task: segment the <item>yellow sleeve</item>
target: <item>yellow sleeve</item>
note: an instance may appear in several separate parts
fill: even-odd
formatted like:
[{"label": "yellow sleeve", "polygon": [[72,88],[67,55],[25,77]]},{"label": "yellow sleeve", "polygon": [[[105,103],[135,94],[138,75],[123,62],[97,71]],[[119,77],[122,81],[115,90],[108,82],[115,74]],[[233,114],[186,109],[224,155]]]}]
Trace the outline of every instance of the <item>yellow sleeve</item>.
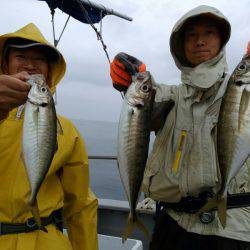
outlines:
[{"label": "yellow sleeve", "polygon": [[69,159],[63,168],[61,175],[61,180],[64,192],[64,218],[66,226],[68,230],[68,235],[74,250],[98,250],[97,227],[97,214],[98,202],[95,196],[89,186],[89,177],[88,158],[84,143],[77,131],[78,135],[76,139],[73,151]]}]

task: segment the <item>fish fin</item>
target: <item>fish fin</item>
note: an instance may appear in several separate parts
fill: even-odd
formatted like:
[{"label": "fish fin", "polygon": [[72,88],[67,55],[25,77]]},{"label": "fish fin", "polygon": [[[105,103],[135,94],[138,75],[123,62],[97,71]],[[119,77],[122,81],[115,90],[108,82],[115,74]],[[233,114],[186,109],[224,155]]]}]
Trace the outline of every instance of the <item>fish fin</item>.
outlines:
[{"label": "fish fin", "polygon": [[208,200],[208,201],[199,211],[200,213],[207,212],[216,208],[217,208],[219,200],[218,202],[218,196],[214,196],[213,198]]},{"label": "fish fin", "polygon": [[226,224],[227,210],[227,197],[221,197],[220,199],[219,197],[218,210],[218,216],[220,221],[223,228],[225,228]]},{"label": "fish fin", "polygon": [[20,157],[21,161],[22,161],[24,166],[25,166],[24,153],[21,149]]},{"label": "fish fin", "polygon": [[33,121],[37,128],[38,119],[39,107],[35,107],[33,114],[32,112]]},{"label": "fish fin", "polygon": [[150,238],[150,234],[146,227],[144,225],[138,218],[134,219],[130,213],[129,215],[127,224],[124,231],[122,235],[122,243],[124,243],[130,235],[131,235],[134,228],[137,227],[145,234],[147,238]]},{"label": "fish fin", "polygon": [[25,205],[22,209],[18,211],[18,213],[14,216],[13,221],[17,220],[19,217],[25,213],[29,212],[30,210],[30,206],[29,205]]},{"label": "fish fin", "polygon": [[37,224],[39,229],[47,233],[48,233],[48,231],[42,224],[40,216],[39,211],[37,200],[36,198],[29,206],[30,206],[32,214]]},{"label": "fish fin", "polygon": [[132,232],[134,228],[134,224],[133,219],[131,215],[131,214],[130,212],[128,219],[127,224],[124,231],[122,235],[122,243],[124,243]]},{"label": "fish fin", "polygon": [[55,152],[54,152],[55,154],[58,150],[58,141],[56,139],[55,148]]},{"label": "fish fin", "polygon": [[137,219],[137,221],[135,223],[137,227],[141,230],[148,239],[150,239],[150,234],[148,230],[140,219]]},{"label": "fish fin", "polygon": [[[248,107],[250,103],[250,96],[249,91],[245,88],[242,93],[239,108],[240,106],[239,110],[239,114],[245,114],[247,109],[248,109]],[[241,130],[241,127],[243,119],[238,119],[238,129]]]},{"label": "fish fin", "polygon": [[63,131],[61,123],[59,119],[57,117],[57,134],[63,135]]},{"label": "fish fin", "polygon": [[222,197],[219,195],[217,195],[211,199],[200,209],[199,213],[207,212],[213,210],[217,208],[218,210],[218,217],[224,229],[226,225],[226,220],[227,202],[227,197]]}]

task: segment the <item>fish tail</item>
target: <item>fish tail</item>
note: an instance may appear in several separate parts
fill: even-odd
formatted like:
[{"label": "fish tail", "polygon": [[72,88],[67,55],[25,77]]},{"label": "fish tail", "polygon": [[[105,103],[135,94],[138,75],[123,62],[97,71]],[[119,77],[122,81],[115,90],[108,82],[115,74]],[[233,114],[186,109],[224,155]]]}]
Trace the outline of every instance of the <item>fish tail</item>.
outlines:
[{"label": "fish tail", "polygon": [[218,217],[220,221],[223,228],[225,228],[226,224],[227,210],[227,198],[225,197],[223,197],[219,199],[218,208]]},{"label": "fish tail", "polygon": [[148,230],[140,219],[137,219],[137,221],[135,223],[137,227],[141,230],[148,239],[150,239],[150,234]]},{"label": "fish tail", "polygon": [[218,197],[219,196],[215,196],[211,199],[209,199],[207,203],[201,208],[199,212],[201,213],[206,212],[207,212],[216,208],[217,208],[219,202]]},{"label": "fish tail", "polygon": [[122,243],[124,243],[130,235],[131,235],[134,228],[137,227],[145,234],[147,238],[150,238],[150,234],[146,227],[144,225],[137,217],[135,218],[131,215],[131,211],[128,218],[128,221],[122,236]]},{"label": "fish tail", "polygon": [[224,229],[226,225],[226,219],[227,201],[227,197],[222,197],[218,195],[211,199],[200,209],[199,213],[207,212],[213,210],[217,208],[218,210],[218,217]]},{"label": "fish tail", "polygon": [[37,224],[39,229],[47,233],[48,233],[47,229],[43,226],[41,220],[40,216],[39,211],[37,200],[36,198],[31,204],[30,202],[30,206],[32,214]]},{"label": "fish tail", "polygon": [[20,216],[27,212],[29,212],[30,208],[29,206],[26,206],[24,207],[17,213],[13,219],[14,221],[18,219]]}]

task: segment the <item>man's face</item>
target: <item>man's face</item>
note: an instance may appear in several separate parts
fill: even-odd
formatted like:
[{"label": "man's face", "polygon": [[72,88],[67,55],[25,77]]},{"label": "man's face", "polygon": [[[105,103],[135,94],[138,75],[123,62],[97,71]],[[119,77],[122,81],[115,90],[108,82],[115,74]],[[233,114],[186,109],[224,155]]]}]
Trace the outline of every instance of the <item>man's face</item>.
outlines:
[{"label": "man's face", "polygon": [[185,55],[187,59],[191,64],[195,66],[199,64],[209,60],[213,58],[220,52],[221,46],[221,38],[219,30],[214,21],[208,18],[204,18],[194,22],[190,23],[185,29],[184,40],[184,49]]},{"label": "man's face", "polygon": [[24,71],[31,75],[34,74],[43,74],[46,80],[47,78],[48,80],[49,69],[49,65],[48,60],[44,52],[43,52],[41,48],[33,47],[29,48],[22,49],[12,48],[10,49],[7,61],[3,65],[3,70],[5,74],[13,75],[18,73]]}]

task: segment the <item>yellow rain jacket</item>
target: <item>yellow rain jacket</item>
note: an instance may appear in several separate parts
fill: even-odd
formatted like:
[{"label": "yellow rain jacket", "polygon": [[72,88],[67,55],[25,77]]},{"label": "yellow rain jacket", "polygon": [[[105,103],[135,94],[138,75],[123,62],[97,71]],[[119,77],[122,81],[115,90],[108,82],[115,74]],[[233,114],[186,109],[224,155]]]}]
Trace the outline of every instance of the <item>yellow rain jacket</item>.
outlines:
[{"label": "yellow rain jacket", "polygon": [[[47,217],[53,211],[63,207],[64,221],[68,230],[68,237],[62,233],[53,225],[47,226],[48,233],[38,230],[32,232],[26,233],[4,235],[0,236],[0,249],[17,250],[95,250],[98,248],[97,237],[97,211],[98,203],[96,198],[90,189],[89,184],[89,178],[88,159],[86,149],[83,141],[79,133],[70,121],[60,116],[58,116],[64,133],[58,135],[58,150],[53,159],[52,164],[42,185],[37,198],[41,217]],[[0,123],[0,222],[11,223],[24,223],[27,219],[33,217],[30,212],[25,213],[14,220],[15,216],[25,207],[28,201],[30,193],[30,188],[26,171],[21,158],[22,149],[21,144],[22,137],[23,113],[20,118],[17,118],[17,108],[10,112],[8,117]],[[14,33],[0,36],[0,57],[2,60],[2,54],[3,46],[7,38],[18,37],[32,40],[54,47],[48,43],[34,24],[29,24]],[[51,74],[52,92],[65,73],[66,65],[62,55],[60,53],[60,60],[50,65]]]}]

